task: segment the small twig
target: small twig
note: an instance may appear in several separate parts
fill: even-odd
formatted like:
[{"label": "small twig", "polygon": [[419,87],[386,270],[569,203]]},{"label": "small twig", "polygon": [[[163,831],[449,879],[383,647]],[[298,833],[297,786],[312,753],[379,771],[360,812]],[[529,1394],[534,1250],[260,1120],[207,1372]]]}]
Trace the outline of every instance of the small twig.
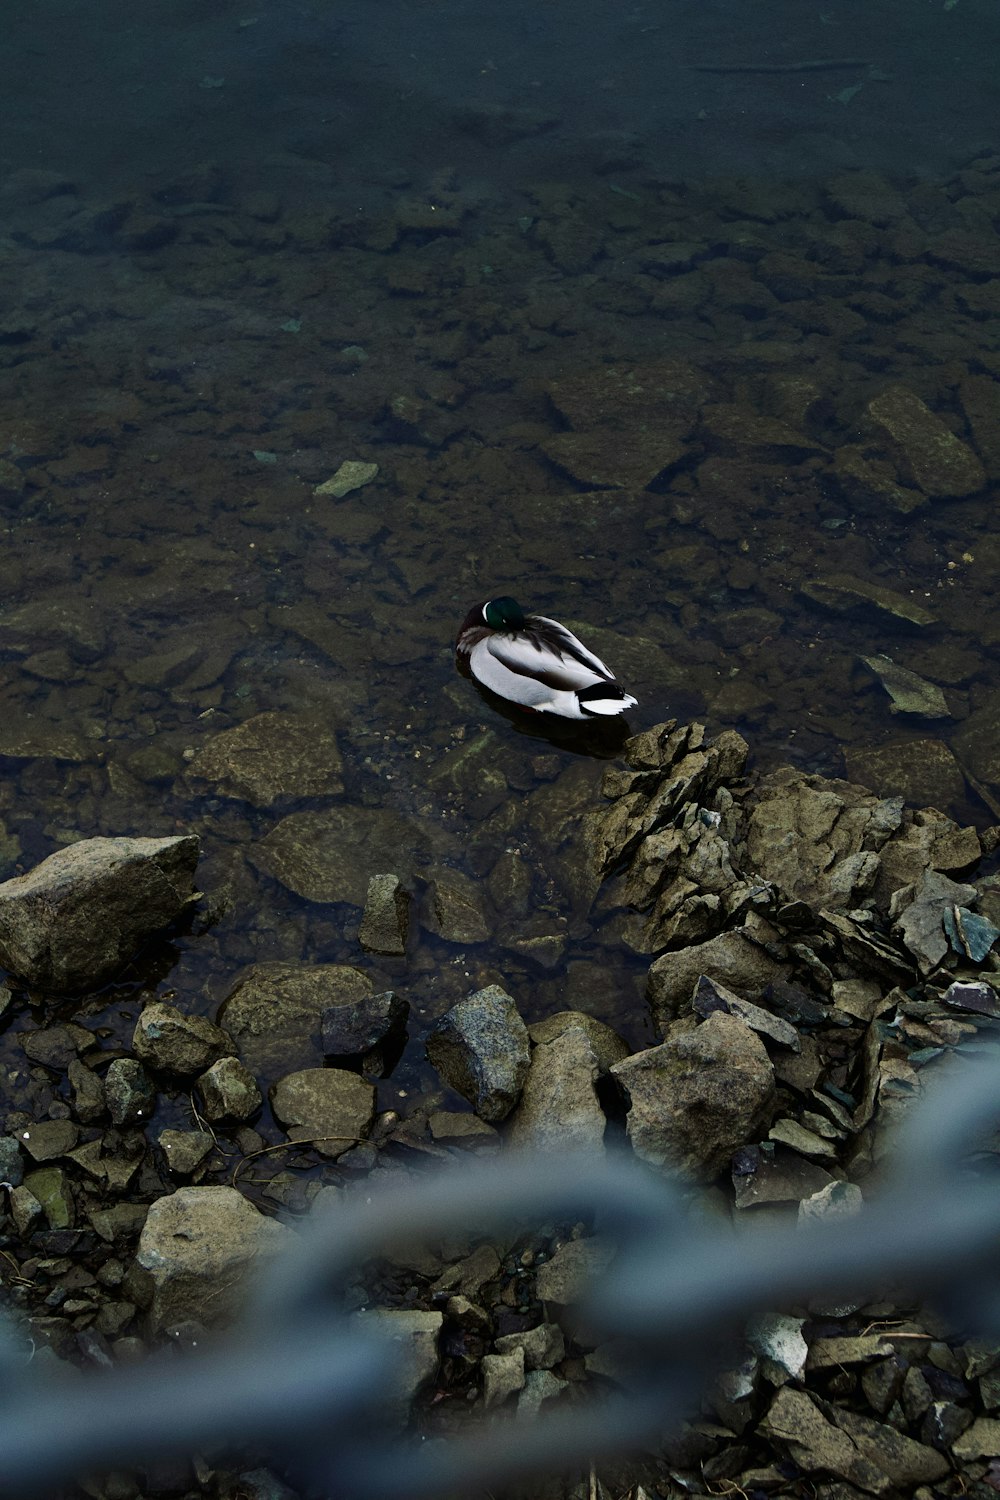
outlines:
[{"label": "small twig", "polygon": [[356,1145],[366,1144],[364,1139],[352,1136],[340,1135],[331,1135],[319,1137],[296,1139],[263,1147],[241,1158],[234,1169],[231,1178],[231,1186],[235,1187],[239,1176],[244,1166],[255,1158],[268,1154],[300,1147],[306,1147],[332,1141],[345,1142]]},{"label": "small twig", "polygon": [[836,70],[870,67],[871,63],[862,59],[825,59],[785,63],[761,64],[710,64],[692,65],[693,71],[724,74],[748,73],[757,74],[776,74]]},{"label": "small twig", "polygon": [[932,1335],[925,1333],[893,1331],[895,1325],[891,1321],[875,1320],[862,1329],[859,1337],[864,1337],[870,1333],[877,1332],[880,1337],[897,1340],[928,1340],[933,1341]]}]

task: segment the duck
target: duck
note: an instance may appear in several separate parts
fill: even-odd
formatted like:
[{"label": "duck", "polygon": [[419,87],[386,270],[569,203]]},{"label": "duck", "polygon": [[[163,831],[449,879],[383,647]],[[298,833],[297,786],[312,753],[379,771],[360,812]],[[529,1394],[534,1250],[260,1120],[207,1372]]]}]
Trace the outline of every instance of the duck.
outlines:
[{"label": "duck", "polygon": [[589,721],[618,717],[637,704],[637,699],[620,686],[611,670],[566,627],[547,616],[528,613],[510,596],[500,596],[472,606],[459,629],[455,647],[458,668],[496,696],[523,709],[574,720]]}]

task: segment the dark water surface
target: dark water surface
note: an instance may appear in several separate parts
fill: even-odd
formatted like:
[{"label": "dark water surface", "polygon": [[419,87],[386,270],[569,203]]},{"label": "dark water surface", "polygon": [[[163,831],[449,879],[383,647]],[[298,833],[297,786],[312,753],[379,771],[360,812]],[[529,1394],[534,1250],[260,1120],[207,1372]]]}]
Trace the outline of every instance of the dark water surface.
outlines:
[{"label": "dark water surface", "polygon": [[[602,757],[498,715],[452,668],[453,633],[473,600],[504,592],[576,626],[640,700],[633,728],[695,714],[746,733],[757,761],[854,776],[988,824],[1000,798],[996,490],[1000,475],[1000,141],[995,130],[1000,13],[992,3],[623,5],[355,4],[31,5],[5,18],[0,149],[0,606],[2,875],[13,874],[81,835],[198,831],[205,845],[199,880],[221,914],[82,1007],[120,1045],[153,990],[212,1016],[247,963],[352,962],[412,1003],[411,1044],[381,1100],[404,1110],[439,1087],[420,1059],[426,1023],[473,987],[502,980],[528,1019],[578,1006],[648,1040],[640,983],[648,959],[623,949],[614,918],[590,912],[577,827],[599,798]],[[358,947],[359,905],[309,901],[264,871],[257,847],[286,814],[333,805],[404,818],[413,838],[398,857],[419,901],[406,960],[374,960]],[[190,777],[187,768],[211,737],[266,709],[308,716],[336,731],[345,789],[332,798],[256,809]],[[436,932],[427,889],[449,871],[476,882],[493,939],[451,942]],[[942,717],[897,713],[863,657],[884,656],[944,692]],[[346,460],[378,464],[377,477],[340,500],[315,492]],[[877,403],[901,387],[926,406],[901,436]],[[163,1104],[161,1124],[184,1115],[184,1100]],[[42,1020],[22,1002],[15,1031]]]}]

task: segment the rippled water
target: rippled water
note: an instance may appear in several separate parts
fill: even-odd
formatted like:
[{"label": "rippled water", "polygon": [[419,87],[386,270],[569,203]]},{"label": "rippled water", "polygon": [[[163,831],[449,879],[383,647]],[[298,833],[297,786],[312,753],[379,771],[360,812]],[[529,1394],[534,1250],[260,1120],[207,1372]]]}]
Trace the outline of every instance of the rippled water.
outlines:
[{"label": "rippled water", "polygon": [[[473,987],[502,980],[528,1019],[577,1006],[619,1025],[637,1046],[651,1035],[639,996],[647,959],[627,952],[581,878],[577,819],[597,803],[603,762],[592,746],[501,715],[453,672],[453,634],[472,601],[503,591],[576,627],[640,700],[632,727],[695,714],[746,733],[759,765],[788,759],[830,775],[886,741],[932,740],[945,748],[935,801],[984,824],[994,819],[990,739],[999,641],[992,495],[1000,475],[997,323],[1000,160],[976,138],[939,149],[934,175],[867,178],[868,212],[852,207],[839,171],[870,165],[835,106],[839,146],[779,178],[768,166],[762,96],[742,73],[726,95],[716,75],[702,79],[707,103],[757,101],[758,175],[670,171],[611,108],[578,162],[535,90],[482,99],[462,128],[448,115],[422,161],[374,136],[362,194],[356,139],[346,184],[328,157],[277,129],[279,89],[266,100],[275,153],[255,175],[214,97],[235,99],[232,69],[192,56],[183,76],[200,90],[194,137],[88,180],[75,145],[7,162],[0,269],[0,473],[5,531],[0,573],[2,867],[10,875],[81,835],[197,831],[205,844],[199,878],[217,916],[140,961],[81,1012],[120,1046],[152,991],[211,1015],[249,962],[352,962],[411,1001],[411,1043],[381,1097],[404,1112],[439,1087],[421,1059],[425,1025]],[[358,946],[359,907],[305,900],[263,871],[254,850],[294,804],[256,809],[189,778],[190,760],[212,736],[268,709],[305,715],[334,730],[345,767],[341,802],[404,816],[414,845],[400,854],[418,902],[406,959],[373,959]],[[912,511],[838,480],[835,452],[867,442],[899,478],[867,403],[902,383],[985,462],[985,484],[966,498],[912,493]],[[476,881],[495,939],[450,944],[434,932],[425,890],[447,869]],[[881,652],[945,690],[947,719],[897,717],[863,657]],[[847,574],[927,607],[935,623],[916,628],[884,607],[832,612],[805,592],[814,580]],[[857,78],[861,110],[883,86],[858,68],[795,76],[817,121]],[[315,492],[348,459],[378,464],[377,478],[341,500]],[[13,1035],[49,1013],[21,998],[3,1057],[23,1069]],[[662,419],[634,395],[656,383],[677,389]],[[260,36],[266,17],[233,15],[228,24]],[[950,746],[980,785],[971,791],[946,756]],[[161,1124],[185,1116],[181,1099],[161,1102]],[[611,371],[621,399],[592,394]],[[976,425],[971,378],[989,411]],[[786,147],[792,82],[782,79]],[[362,119],[356,93],[335,105]],[[509,907],[512,860],[522,906]]]}]

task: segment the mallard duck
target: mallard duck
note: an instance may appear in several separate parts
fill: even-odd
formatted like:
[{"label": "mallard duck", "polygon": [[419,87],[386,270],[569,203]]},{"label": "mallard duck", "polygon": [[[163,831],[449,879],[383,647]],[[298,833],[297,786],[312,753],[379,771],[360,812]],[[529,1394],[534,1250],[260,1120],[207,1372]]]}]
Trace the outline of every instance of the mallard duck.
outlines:
[{"label": "mallard duck", "polygon": [[550,618],[525,612],[513,598],[504,596],[475,605],[465,617],[456,640],[457,666],[499,697],[528,710],[579,720],[619,716],[638,703],[636,699],[621,688],[610,669],[564,626]]}]

